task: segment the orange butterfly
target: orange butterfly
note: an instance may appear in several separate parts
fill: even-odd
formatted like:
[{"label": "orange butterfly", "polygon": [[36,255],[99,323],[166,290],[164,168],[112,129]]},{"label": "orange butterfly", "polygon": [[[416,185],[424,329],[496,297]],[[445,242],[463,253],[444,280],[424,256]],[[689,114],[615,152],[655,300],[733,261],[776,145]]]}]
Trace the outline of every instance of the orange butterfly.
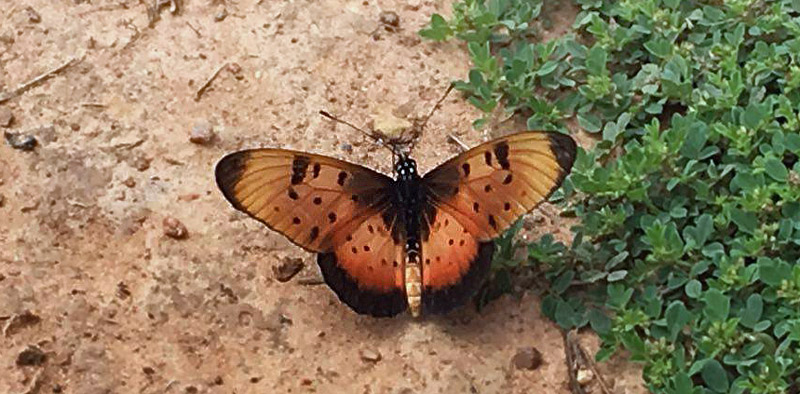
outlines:
[{"label": "orange butterfly", "polygon": [[256,149],[234,152],[221,159],[216,167],[216,181],[223,194],[235,208],[248,214],[303,248],[318,254],[317,261],[326,282],[344,303],[358,313],[380,317],[393,316],[407,309],[415,316],[425,313],[443,313],[465,303],[477,290],[489,271],[494,249],[493,240],[557,189],[572,167],[576,152],[576,142],[565,134],[529,131],[510,135],[482,144],[456,156],[422,176],[417,174],[415,160],[399,152],[394,179],[365,167],[321,155],[282,149]]}]

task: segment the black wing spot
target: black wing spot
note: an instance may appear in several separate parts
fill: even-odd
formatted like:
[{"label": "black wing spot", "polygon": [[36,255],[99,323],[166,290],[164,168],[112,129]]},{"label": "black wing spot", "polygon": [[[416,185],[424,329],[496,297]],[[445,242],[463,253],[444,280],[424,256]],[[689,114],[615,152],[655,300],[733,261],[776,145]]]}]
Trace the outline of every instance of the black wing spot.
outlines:
[{"label": "black wing spot", "polygon": [[484,156],[485,161],[487,166],[492,166],[492,153],[489,151],[485,151]]},{"label": "black wing spot", "polygon": [[438,256],[434,259],[436,259],[436,262],[441,262],[441,258],[442,257]]},{"label": "black wing spot", "polygon": [[470,172],[470,167],[469,163],[466,163],[462,164],[462,169],[465,177],[469,176]]},{"label": "black wing spot", "polygon": [[354,202],[358,202],[359,200],[359,196],[354,194],[351,196],[351,200]]},{"label": "black wing spot", "polygon": [[358,252],[357,248],[356,247],[352,247],[351,251],[352,251],[353,254],[357,254]]},{"label": "black wing spot", "polygon": [[507,211],[509,211],[511,208],[511,204],[509,202],[505,202],[504,206],[504,210]]},{"label": "black wing spot", "polygon": [[509,150],[509,146],[506,140],[496,143],[494,149],[494,153],[497,158],[497,160],[500,165],[502,169],[508,170],[510,167],[510,163],[508,160]]},{"label": "black wing spot", "polygon": [[454,245],[454,241],[453,239],[449,239],[448,243],[450,246]]},{"label": "black wing spot", "polygon": [[374,229],[372,225],[368,225],[368,229],[367,227],[369,233],[374,234]]},{"label": "black wing spot", "polygon": [[369,246],[365,245],[364,247],[363,245],[363,249],[365,252],[369,252],[371,250]]},{"label": "black wing spot", "polygon": [[461,247],[465,246],[465,241],[463,238],[461,241],[460,239],[459,246],[463,246]]},{"label": "black wing spot", "polygon": [[319,163],[315,163],[313,166],[312,175],[315,179],[318,177],[321,169],[321,165]]},{"label": "black wing spot", "polygon": [[300,155],[296,155],[292,163],[292,171],[291,184],[295,185],[301,183],[305,177],[307,168],[310,162],[309,157]]},{"label": "black wing spot", "polygon": [[488,193],[492,191],[492,186],[489,184],[487,184],[486,186],[485,184],[484,191]]},{"label": "black wing spot", "polygon": [[452,194],[454,195],[458,193],[459,192],[459,188],[457,186],[453,188],[453,190]]},{"label": "black wing spot", "polygon": [[426,258],[425,263],[426,265],[430,265],[431,264],[431,260],[428,258]]},{"label": "black wing spot", "polygon": [[509,184],[511,183],[513,178],[512,174],[508,173],[503,181],[503,184]]},{"label": "black wing spot", "polygon": [[474,212],[478,213],[480,209],[479,203],[478,202],[474,202],[473,207]]},{"label": "black wing spot", "polygon": [[274,206],[273,208],[275,212],[280,212],[280,208],[278,206]]},{"label": "black wing spot", "polygon": [[352,235],[347,235],[346,237],[346,241],[349,242],[353,240]]},{"label": "black wing spot", "polygon": [[444,226],[445,227],[447,227],[449,224],[449,219],[445,219]]},{"label": "black wing spot", "polygon": [[301,223],[301,219],[298,217],[294,217],[293,220],[293,224],[298,225]]},{"label": "black wing spot", "polygon": [[393,261],[393,265],[394,267],[398,267],[399,265],[398,261],[394,260],[396,261]]},{"label": "black wing spot", "polygon": [[299,197],[298,193],[292,188],[290,187],[288,190],[288,194],[289,198],[293,200],[297,200]]},{"label": "black wing spot", "polygon": [[337,182],[340,186],[344,186],[345,181],[348,175],[345,171],[341,171],[338,175],[338,179]]},{"label": "black wing spot", "polygon": [[494,229],[498,228],[497,227],[497,224],[493,215],[488,215],[488,221],[490,226]]},{"label": "black wing spot", "polygon": [[330,223],[334,223],[336,221],[337,217],[335,213],[334,212],[330,212],[328,215],[328,218]]},{"label": "black wing spot", "polygon": [[385,266],[388,265],[388,261],[384,258],[382,259],[381,260],[381,265]]},{"label": "black wing spot", "polygon": [[314,241],[319,235],[319,227],[316,226],[312,228],[310,232],[310,241]]},{"label": "black wing spot", "polygon": [[321,197],[316,197],[313,199],[313,203],[316,205],[320,205],[322,202],[322,201]]}]

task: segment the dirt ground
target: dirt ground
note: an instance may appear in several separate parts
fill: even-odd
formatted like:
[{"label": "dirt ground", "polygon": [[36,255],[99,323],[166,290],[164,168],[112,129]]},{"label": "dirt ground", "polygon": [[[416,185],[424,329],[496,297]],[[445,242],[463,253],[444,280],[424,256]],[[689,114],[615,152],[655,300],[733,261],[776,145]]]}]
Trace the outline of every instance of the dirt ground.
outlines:
[{"label": "dirt ground", "polygon": [[[242,0],[237,2],[184,0],[176,15],[165,5],[151,25],[145,5],[137,0],[0,0],[0,92],[6,92],[72,58],[78,59],[57,74],[0,105],[0,131],[34,135],[39,145],[29,152],[0,143],[0,359],[0,393],[334,393],[569,393],[562,337],[557,327],[541,315],[535,294],[507,294],[478,313],[471,306],[444,317],[375,319],[354,314],[325,286],[303,284],[320,277],[313,257],[231,208],[215,188],[212,166],[224,153],[245,147],[278,146],[327,154],[390,172],[391,156],[362,137],[317,115],[322,108],[361,125],[386,108],[420,114],[431,108],[450,80],[464,77],[469,69],[466,49],[454,43],[439,44],[421,41],[416,34],[434,12],[450,14],[450,2],[422,0],[374,2],[337,0],[307,1]],[[432,119],[414,154],[423,172],[459,151],[446,137],[450,132],[471,146],[492,135],[472,130],[470,122],[480,115],[454,93]],[[643,393],[637,367],[617,358],[599,366],[618,393]],[[544,36],[563,33],[578,10],[556,3],[545,13],[552,23]],[[542,353],[543,364],[532,370],[518,368],[511,360],[520,349],[533,346]],[[570,233],[551,208],[536,226],[535,233],[553,232],[564,240]],[[296,257],[306,264],[301,274],[286,283],[278,282],[273,268]],[[163,222],[169,216],[183,223],[189,235],[184,239],[166,237]],[[189,142],[190,130],[207,123],[217,136],[203,145]],[[399,14],[399,28],[389,32],[378,23],[381,10]],[[583,333],[582,342],[591,352],[597,349],[597,338]],[[196,101],[198,89],[221,67],[219,74]]]}]

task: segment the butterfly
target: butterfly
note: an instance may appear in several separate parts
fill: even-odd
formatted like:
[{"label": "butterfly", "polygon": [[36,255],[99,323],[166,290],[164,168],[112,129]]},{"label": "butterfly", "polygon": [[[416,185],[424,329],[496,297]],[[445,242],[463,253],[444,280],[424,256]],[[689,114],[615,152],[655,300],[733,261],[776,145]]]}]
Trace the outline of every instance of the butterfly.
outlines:
[{"label": "butterfly", "polygon": [[566,134],[538,131],[525,131],[492,140],[461,153],[421,176],[412,157],[396,151],[395,178],[356,164],[326,156],[293,150],[264,148],[236,151],[225,156],[215,165],[216,184],[234,208],[246,213],[299,246],[317,254],[317,261],[325,281],[341,300],[356,312],[377,317],[390,317],[407,310],[413,315],[445,313],[467,302],[488,275],[494,251],[493,239],[557,190],[572,167],[576,153],[576,142]]}]

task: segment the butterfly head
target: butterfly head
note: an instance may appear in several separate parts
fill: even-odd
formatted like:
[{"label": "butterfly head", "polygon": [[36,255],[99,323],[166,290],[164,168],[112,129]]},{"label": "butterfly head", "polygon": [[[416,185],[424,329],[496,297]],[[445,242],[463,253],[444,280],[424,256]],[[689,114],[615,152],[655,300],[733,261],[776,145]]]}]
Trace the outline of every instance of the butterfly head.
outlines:
[{"label": "butterfly head", "polygon": [[403,180],[409,180],[413,179],[418,176],[416,168],[416,162],[412,159],[404,155],[400,155],[400,157],[395,166],[395,171],[398,179]]}]

